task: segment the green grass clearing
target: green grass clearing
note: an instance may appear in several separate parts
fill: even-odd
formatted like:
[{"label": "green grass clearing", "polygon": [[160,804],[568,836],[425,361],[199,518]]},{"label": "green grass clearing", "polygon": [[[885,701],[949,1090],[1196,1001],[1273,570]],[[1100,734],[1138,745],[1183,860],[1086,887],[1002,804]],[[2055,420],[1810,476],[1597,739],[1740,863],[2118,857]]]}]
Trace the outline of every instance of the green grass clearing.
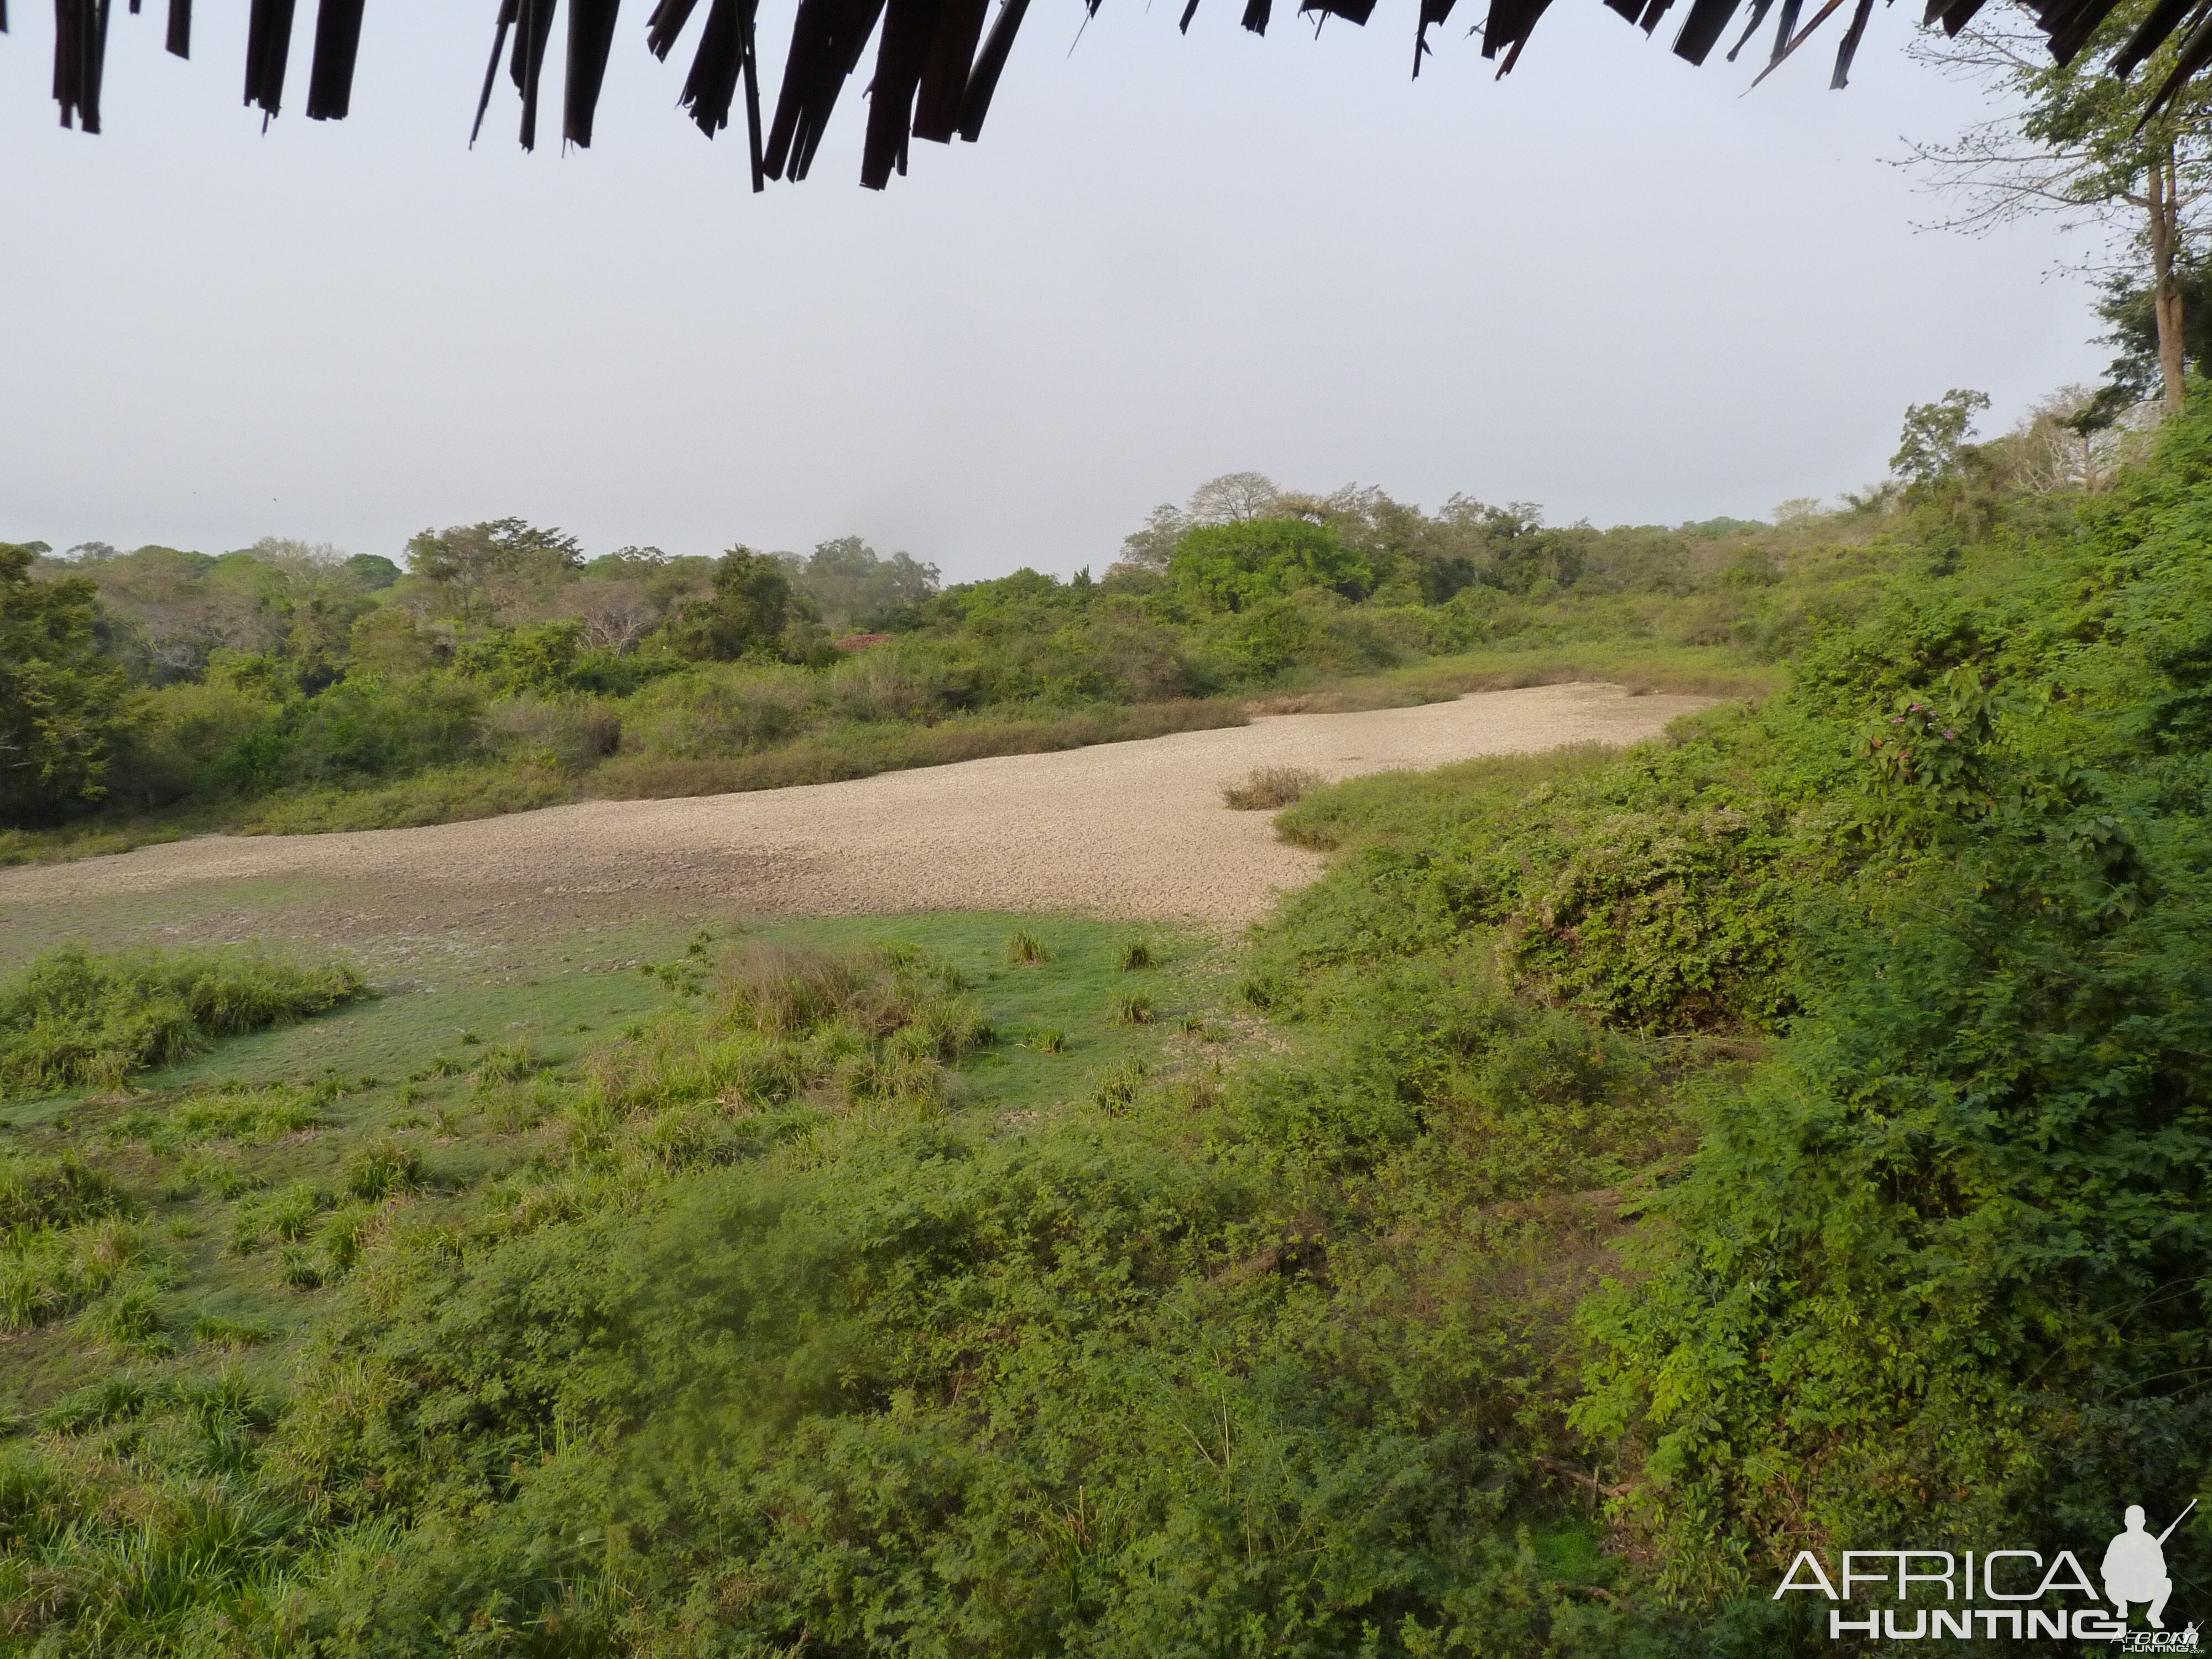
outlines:
[{"label": "green grass clearing", "polygon": [[[83,1221],[69,1237],[82,1243],[100,1224],[118,1232],[96,1247],[129,1258],[116,1273],[71,1280],[64,1306],[15,1330],[0,1413],[39,1412],[88,1378],[156,1366],[174,1379],[239,1369],[276,1377],[326,1293],[388,1213],[428,1220],[466,1213],[485,1185],[547,1156],[592,1054],[714,993],[714,960],[739,945],[842,952],[888,945],[944,960],[964,983],[995,1040],[960,1057],[949,1110],[986,1128],[1016,1133],[1051,1115],[1125,1103],[1134,1080],[1214,1069],[1253,1023],[1237,1019],[1229,949],[1209,937],[1148,928],[1142,993],[1155,1012],[1149,1024],[1127,1024],[1129,925],[1076,917],[956,913],[791,921],[752,928],[642,929],[615,942],[619,956],[605,933],[544,944],[538,961],[459,966],[434,986],[404,980],[322,1016],[222,1042],[210,1052],[139,1075],[127,1089],[0,1098],[0,1158],[29,1168],[76,1156],[129,1195],[125,1214]],[[1046,959],[1018,968],[1007,962],[1004,940],[1015,929],[1034,935]]]}]

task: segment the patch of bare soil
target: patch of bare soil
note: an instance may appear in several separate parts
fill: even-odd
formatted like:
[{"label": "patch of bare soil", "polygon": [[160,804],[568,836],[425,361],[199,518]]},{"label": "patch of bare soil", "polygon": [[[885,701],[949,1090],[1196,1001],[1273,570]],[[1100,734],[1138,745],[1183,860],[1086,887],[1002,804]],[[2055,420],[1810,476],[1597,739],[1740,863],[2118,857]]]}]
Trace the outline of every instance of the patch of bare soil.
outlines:
[{"label": "patch of bare soil", "polygon": [[82,916],[95,935],[97,914],[123,901],[149,933],[202,938],[257,930],[360,946],[416,933],[541,923],[605,925],[648,915],[861,914],[963,908],[1064,911],[1181,921],[1230,932],[1262,915],[1281,891],[1313,880],[1324,860],[1274,840],[1268,815],[1227,809],[1219,786],[1261,767],[1305,767],[1328,779],[1589,742],[1625,745],[1711,702],[1583,683],[1481,693],[1420,708],[1266,717],[1246,727],[1195,732],[1048,754],[995,757],[836,783],[682,799],[586,803],[441,826],[289,837],[209,836],[68,864],[0,871],[0,933],[46,935]]}]

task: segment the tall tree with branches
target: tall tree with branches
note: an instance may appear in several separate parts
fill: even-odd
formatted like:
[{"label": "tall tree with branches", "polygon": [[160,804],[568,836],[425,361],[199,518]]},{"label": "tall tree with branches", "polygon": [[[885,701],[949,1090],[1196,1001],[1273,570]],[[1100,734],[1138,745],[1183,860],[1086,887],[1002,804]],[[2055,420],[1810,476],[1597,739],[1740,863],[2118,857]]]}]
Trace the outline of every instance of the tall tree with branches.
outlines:
[{"label": "tall tree with branches", "polygon": [[2002,102],[2002,112],[1947,143],[1914,143],[1905,161],[1964,206],[1944,227],[1977,232],[2026,215],[2051,212],[2106,233],[2105,243],[2087,264],[2112,270],[2119,260],[2148,276],[2156,329],[2162,403],[2169,414],[2183,406],[2185,362],[2184,295],[2176,275],[2212,190],[2212,88],[2192,81],[2153,114],[2154,96],[2172,70],[2172,43],[2137,61],[2128,44],[2153,9],[2154,0],[2124,0],[2069,64],[2054,64],[2044,36],[2013,8],[1985,9],[1954,37],[1929,30],[1915,44],[1914,55],[1942,71],[1983,84]]}]

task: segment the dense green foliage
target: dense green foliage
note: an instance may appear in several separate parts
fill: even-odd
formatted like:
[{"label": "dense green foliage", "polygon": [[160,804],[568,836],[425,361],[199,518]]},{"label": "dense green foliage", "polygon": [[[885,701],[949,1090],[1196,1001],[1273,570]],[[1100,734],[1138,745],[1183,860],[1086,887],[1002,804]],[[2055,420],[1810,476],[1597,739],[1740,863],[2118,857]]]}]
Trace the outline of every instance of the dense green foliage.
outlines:
[{"label": "dense green foliage", "polygon": [[[426,1062],[392,1109],[349,1116],[341,1080],[91,1101],[25,1127],[0,1176],[0,1310],[67,1360],[24,1389],[0,1457],[0,1643],[40,1653],[542,1654],[1760,1655],[1826,1651],[1824,1632],[1769,1592],[1799,1548],[2094,1548],[2123,1496],[2166,1518],[2212,1490],[2206,1415],[2212,1158],[2212,419],[2192,416],[2107,495],[2007,488],[1990,466],[1934,467],[1866,548],[1807,539],[1777,568],[1729,529],[1726,593],[1795,596],[1738,617],[1790,637],[1787,690],[1682,723],[1665,743],[1375,776],[1305,795],[1278,824],[1334,860],[1239,952],[1237,1013],[1168,985],[1152,943],[1062,944],[1042,920],[996,928],[961,967],[903,943],[842,953],[708,945],[652,970],[678,1006],[554,1065],[519,1041]],[[1000,670],[1043,637],[1024,613],[1092,625],[1112,599],[1029,577],[928,600],[959,624],[830,671],[854,676],[995,640]],[[1079,971],[1120,1054],[1012,1112],[978,1082],[1007,1050],[1061,1065],[1069,1032],[999,1019],[993,998]],[[218,1203],[224,1254],[297,1310],[283,1338],[179,1303],[157,1221]],[[2180,1608],[2207,1586],[2207,1524],[2192,1516],[2166,1544]],[[1607,540],[1491,523],[1491,533],[1589,572]],[[1188,623],[1187,641],[1282,605],[1326,621],[1362,610],[1297,592]],[[329,1137],[311,1170],[283,1161],[295,1135]],[[816,670],[759,662],[737,671],[794,686]],[[1173,544],[1140,593],[1172,596]]]},{"label": "dense green foliage", "polygon": [[21,975],[0,984],[0,1100],[84,1084],[118,1085],[134,1072],[202,1051],[219,1039],[316,1014],[363,993],[363,981],[343,967],[311,968],[237,953],[149,953],[123,959],[95,959],[80,948],[68,947],[40,957]]},{"label": "dense green foliage", "polygon": [[95,586],[82,577],[37,583],[27,575],[35,556],[29,548],[0,543],[0,824],[37,823],[97,800],[103,793],[125,684],[122,669],[98,649]]},{"label": "dense green foliage", "polygon": [[1798,844],[1833,867],[1798,906],[1793,981],[1803,1012],[1740,1095],[1713,1098],[1705,1146],[1689,1179],[1655,1201],[1639,1288],[1599,1304],[1592,1326],[1611,1349],[1588,1419],[1613,1428],[1641,1418],[1653,1474],[1645,1498],[1684,1575],[1726,1583],[1727,1567],[1696,1542],[1723,1515],[1767,1537],[1782,1525],[1778,1486],[1754,1469],[1789,1468],[1788,1523],[1802,1534],[1850,1540],[1913,1523],[1919,1536],[1987,1534],[1994,1522],[2093,1525],[2122,1488],[2173,1513],[2206,1481],[2203,1371],[2212,1255],[2203,1205],[2212,1164],[2212,899],[2206,725],[2212,591],[2212,435],[2198,420],[2165,434],[2165,459],[2065,538],[1902,586],[1883,614],[1810,652],[1767,726],[1787,741],[1766,787],[1799,818]]},{"label": "dense green foliage", "polygon": [[[88,1113],[108,1149],[161,1192],[52,1200],[22,1246],[47,1272],[33,1324],[65,1318],[106,1365],[28,1407],[1,1460],[0,1638],[60,1652],[777,1652],[802,1639],[846,1650],[1150,1653],[1622,1650],[1633,1638],[1584,1524],[1562,1515],[1530,1450],[1564,1445],[1573,1276],[1544,1265],[1559,1239],[1586,1259],[1607,1217],[1568,1195],[1648,1159],[1673,1121],[1632,1048],[1506,998],[1472,958],[1382,987],[1346,1019],[1342,1053],[1221,1075],[1210,1035],[1152,1039],[1172,1063],[1094,1073],[1091,1092],[1019,1127],[963,1106],[963,1061],[1036,1033],[994,1031],[987,1006],[945,962],[897,944],[860,954],[745,948],[659,969],[690,989],[687,1006],[554,1070],[521,1049],[487,1050],[439,1123],[473,1121],[505,1155],[475,1176],[405,1114],[359,1124],[328,1175],[266,1185],[283,1135],[347,1111],[338,1091],[191,1092]],[[182,1309],[163,1291],[180,1270],[138,1213],[226,1195],[225,1260],[254,1265],[318,1313],[279,1370],[235,1358],[253,1327]],[[1028,981],[1101,970],[1178,1016],[1158,952],[1111,939],[1038,948],[1003,972]],[[1399,1099],[1405,997],[1455,1022],[1460,1054]],[[46,1153],[40,1191],[73,1192]]]},{"label": "dense green foliage", "polygon": [[1355,600],[1367,596],[1374,574],[1328,526],[1296,518],[1269,517],[1196,527],[1180,538],[1168,567],[1170,578],[1193,603],[1207,611],[1244,611],[1267,599],[1286,598],[1304,589],[1321,589]]},{"label": "dense green foliage", "polygon": [[1938,477],[1926,480],[1930,553],[1859,626],[1829,632],[1793,661],[1793,689],[1758,712],[1706,718],[1667,750],[1510,771],[1486,766],[1349,785],[1285,814],[1286,831],[1313,844],[1356,847],[1357,885],[1327,884],[1291,901],[1253,988],[1273,1008],[1326,1015],[1328,987],[1442,951],[1492,923],[1497,960],[1522,993],[1618,1028],[1766,1034],[1766,1058],[1687,1082],[1680,1097],[1703,1131],[1696,1159],[1642,1194],[1630,1276],[1584,1309],[1595,1352],[1575,1423],[1639,1471],[1618,1517],[1647,1539],[1668,1593],[1707,1601],[1771,1583],[1795,1548],[2101,1534],[2121,1490],[2169,1516],[2206,1489],[2204,1367],[2212,1264],[2204,1203],[2212,1165],[2212,844],[2205,719],[2212,592],[2212,431],[2200,417],[2166,430],[2159,463],[2054,523],[1960,548]]},{"label": "dense green foliage", "polygon": [[[510,519],[416,536],[404,575],[388,560],[275,541],[216,557],[157,547],[40,560],[11,591],[71,610],[66,684],[82,715],[43,714],[56,757],[39,797],[0,801],[0,858],[213,824],[278,831],[434,823],[594,795],[647,796],[769,786],[1242,720],[1242,700],[1437,663],[1434,682],[1371,694],[1408,699],[1579,670],[1562,652],[1589,643],[1705,647],[1740,674],[1775,659],[1823,619],[1861,607],[1893,556],[1883,510],[1795,520],[1781,530],[1731,520],[1679,529],[1545,527],[1532,508],[1491,509],[1457,499],[1435,516],[1359,490],[1325,499],[1277,496],[1268,514],[1224,521],[1176,519],[1163,546],[1132,538],[1129,559],[1097,580],[1035,573],[940,589],[933,568],[844,538],[799,558],[734,549],[718,561],[632,549],[588,560],[572,538]],[[75,842],[9,833],[75,815]],[[0,688],[0,712],[28,710],[31,694]],[[832,641],[848,627],[872,642],[841,651]]]}]

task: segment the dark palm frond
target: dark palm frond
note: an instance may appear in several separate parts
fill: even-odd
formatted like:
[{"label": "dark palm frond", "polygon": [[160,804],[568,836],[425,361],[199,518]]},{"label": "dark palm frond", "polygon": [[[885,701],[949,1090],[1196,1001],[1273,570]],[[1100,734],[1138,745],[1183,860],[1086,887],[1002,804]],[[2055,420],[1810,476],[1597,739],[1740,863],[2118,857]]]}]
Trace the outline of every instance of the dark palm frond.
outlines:
[{"label": "dark palm frond", "polygon": [[[753,185],[806,177],[843,89],[876,40],[860,173],[863,185],[879,189],[907,168],[910,140],[978,139],[1030,0],[799,0],[772,120],[763,129],[757,38],[759,0],[712,0],[679,102],[709,138],[726,128],[742,86]],[[1844,3],[1826,0],[1802,28],[1798,0],[1690,0],[1671,50],[1691,64],[1704,64],[1747,3],[1749,15],[1726,59],[1732,63],[1774,15],[1773,48],[1754,85],[1802,46]],[[520,100],[520,143],[535,149],[542,74],[560,0],[495,0],[495,36],[471,132],[471,144],[483,129],[503,58]],[[100,86],[111,0],[57,0],[52,92],[64,125],[93,134],[101,130]],[[588,148],[617,31],[620,0],[568,0],[561,133],[565,143]],[[2159,0],[2110,65],[2124,78],[2168,41],[2179,41],[2172,68],[2151,101],[2153,113],[2212,64],[2212,0]],[[315,120],[347,117],[368,0],[317,0],[306,114]],[[281,111],[297,0],[250,0],[244,99],[269,121]],[[2072,61],[2111,15],[2118,0],[2014,0],[2034,17],[2058,64]],[[1480,48],[1504,76],[1514,67],[1551,0],[1489,0]],[[644,27],[647,50],[664,61],[698,9],[698,0],[656,0]],[[1830,87],[1843,89],[1871,18],[1874,0],[1856,0],[1838,48]],[[1455,0],[1419,0],[1412,70],[1416,77]],[[1923,24],[1956,35],[1988,0],[1928,0]],[[1376,0],[1300,0],[1299,13],[1365,25]],[[1603,0],[1607,8],[1650,34],[1675,0]],[[189,57],[192,0],[167,0],[167,51]],[[1274,0],[1244,0],[1240,27],[1264,35]],[[1176,27],[1188,32],[1199,0],[1185,0]],[[8,28],[7,0],[0,0],[0,33]],[[1103,0],[1080,0],[1091,15]]]}]

